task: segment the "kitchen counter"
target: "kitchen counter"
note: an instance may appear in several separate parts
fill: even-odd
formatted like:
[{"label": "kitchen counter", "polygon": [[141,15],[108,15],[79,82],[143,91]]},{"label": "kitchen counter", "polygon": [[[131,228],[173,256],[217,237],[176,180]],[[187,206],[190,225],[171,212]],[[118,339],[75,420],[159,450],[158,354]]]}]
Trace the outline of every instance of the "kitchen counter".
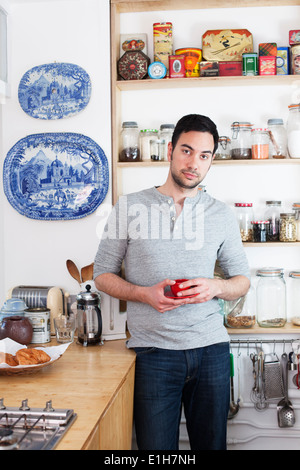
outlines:
[{"label": "kitchen counter", "polygon": [[[0,390],[6,406],[21,406],[22,400],[28,398],[28,405],[32,407],[45,407],[47,400],[52,400],[52,408],[71,408],[77,414],[77,418],[58,444],[55,450],[122,450],[131,448],[133,411],[133,395],[135,360],[135,352],[126,348],[125,340],[105,341],[103,346],[95,346],[83,347],[75,342],[71,344],[58,361],[32,375],[0,376]],[[42,346],[57,346],[56,339]]]}]

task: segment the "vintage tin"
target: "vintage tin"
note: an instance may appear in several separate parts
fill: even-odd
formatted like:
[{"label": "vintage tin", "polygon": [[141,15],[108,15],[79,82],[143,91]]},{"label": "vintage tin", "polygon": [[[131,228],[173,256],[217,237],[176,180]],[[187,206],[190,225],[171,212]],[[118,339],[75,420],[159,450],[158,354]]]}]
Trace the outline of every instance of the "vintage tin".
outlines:
[{"label": "vintage tin", "polygon": [[145,55],[142,51],[126,51],[123,55],[118,62],[118,72],[121,77],[126,80],[137,80],[145,78],[147,75],[148,68],[150,61],[149,57]]},{"label": "vintage tin", "polygon": [[186,76],[185,63],[185,59],[184,55],[170,55],[169,58],[169,78],[183,78]]},{"label": "vintage tin", "polygon": [[202,77],[206,77],[219,76],[219,62],[215,61],[202,61],[204,62],[200,62],[200,76]]},{"label": "vintage tin", "polygon": [[185,59],[185,63],[186,77],[199,77],[200,75],[200,65],[199,65],[202,58],[202,51],[201,49],[193,48],[183,48],[175,50],[175,55],[184,55]]},{"label": "vintage tin", "polygon": [[167,73],[168,75],[169,63],[169,55],[173,55],[173,28],[171,22],[166,22],[164,23],[154,23],[153,26],[154,55],[154,61],[158,61],[163,63],[167,69]]},{"label": "vintage tin", "polygon": [[151,63],[148,68],[148,74],[151,79],[161,79],[165,77],[167,73],[167,69],[165,65],[162,62],[156,61],[152,63]]},{"label": "vintage tin", "polygon": [[242,62],[238,61],[224,61],[219,63],[219,75],[222,76],[241,76],[242,74]]},{"label": "vintage tin", "polygon": [[295,45],[290,47],[290,60],[291,74],[296,75],[300,75],[300,45]]},{"label": "vintage tin", "polygon": [[45,343],[50,342],[51,338],[50,337],[50,309],[41,307],[39,308],[30,308],[26,309],[24,314],[30,321],[32,325],[33,329],[33,334],[31,343]]},{"label": "vintage tin", "polygon": [[242,54],[248,52],[248,53],[253,52],[253,38],[251,33],[246,29],[228,29],[224,30],[209,30],[204,33],[202,37],[202,44],[203,58],[206,60],[231,61],[242,61]]},{"label": "vintage tin", "polygon": [[242,57],[242,74],[245,76],[253,76],[258,75],[258,54],[256,53],[244,53]]},{"label": "vintage tin", "polygon": [[276,65],[277,75],[287,75],[290,73],[289,70],[290,69],[289,64],[289,47],[278,47],[277,52]]},{"label": "vintage tin", "polygon": [[274,56],[260,56],[259,59],[259,75],[276,75],[276,57]]},{"label": "vintage tin", "polygon": [[259,46],[259,56],[277,56],[277,44],[275,43],[260,43]]},{"label": "vintage tin", "polygon": [[291,45],[295,45],[300,44],[300,30],[290,30],[289,33],[289,44]]}]

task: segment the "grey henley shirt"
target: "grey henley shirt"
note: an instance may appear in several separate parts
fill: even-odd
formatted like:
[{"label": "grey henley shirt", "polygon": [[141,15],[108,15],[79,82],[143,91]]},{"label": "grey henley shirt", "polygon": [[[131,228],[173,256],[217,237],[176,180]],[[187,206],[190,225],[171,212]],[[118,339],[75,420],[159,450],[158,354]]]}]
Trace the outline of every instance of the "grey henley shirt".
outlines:
[{"label": "grey henley shirt", "polygon": [[[195,197],[186,198],[181,214],[177,217],[173,199],[160,193],[156,188],[154,187],[121,197],[109,217],[95,258],[94,269],[94,278],[103,273],[119,273],[124,259],[126,281],[137,285],[151,286],[167,278],[171,279],[196,278],[200,277],[213,278],[216,259],[228,279],[239,274],[250,278],[248,263],[242,244],[239,228],[232,210],[224,203],[215,199],[203,191],[199,191]],[[216,343],[229,341],[218,299],[214,298],[208,302],[196,304],[188,304],[164,313],[160,313],[147,304],[127,301],[127,318],[128,328],[131,336],[128,342],[128,347],[155,347],[180,350],[207,346]]]}]

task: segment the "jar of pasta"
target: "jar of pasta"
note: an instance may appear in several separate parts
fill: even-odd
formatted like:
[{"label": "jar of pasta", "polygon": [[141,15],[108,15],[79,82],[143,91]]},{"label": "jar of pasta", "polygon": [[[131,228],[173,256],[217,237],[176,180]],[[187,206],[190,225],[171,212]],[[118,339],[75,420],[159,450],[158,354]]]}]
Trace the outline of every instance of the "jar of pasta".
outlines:
[{"label": "jar of pasta", "polygon": [[235,203],[235,212],[237,220],[239,225],[241,237],[243,242],[253,242],[253,230],[252,226],[253,216],[253,203]]},{"label": "jar of pasta", "polygon": [[293,213],[281,213],[280,216],[280,233],[279,238],[281,242],[295,242],[296,240],[296,227],[295,214]]}]

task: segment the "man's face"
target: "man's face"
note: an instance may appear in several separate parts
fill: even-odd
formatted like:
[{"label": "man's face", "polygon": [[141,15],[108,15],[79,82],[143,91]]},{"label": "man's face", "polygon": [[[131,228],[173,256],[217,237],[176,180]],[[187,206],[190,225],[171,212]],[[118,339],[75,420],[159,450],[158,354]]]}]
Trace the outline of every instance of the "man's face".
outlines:
[{"label": "man's face", "polygon": [[189,131],[189,132],[181,134],[174,149],[172,149],[172,143],[169,144],[168,153],[168,159],[170,162],[170,169],[173,180],[179,187],[187,189],[192,189],[199,185],[206,175],[211,165],[214,155],[213,156],[214,143],[213,136],[207,132]]}]

